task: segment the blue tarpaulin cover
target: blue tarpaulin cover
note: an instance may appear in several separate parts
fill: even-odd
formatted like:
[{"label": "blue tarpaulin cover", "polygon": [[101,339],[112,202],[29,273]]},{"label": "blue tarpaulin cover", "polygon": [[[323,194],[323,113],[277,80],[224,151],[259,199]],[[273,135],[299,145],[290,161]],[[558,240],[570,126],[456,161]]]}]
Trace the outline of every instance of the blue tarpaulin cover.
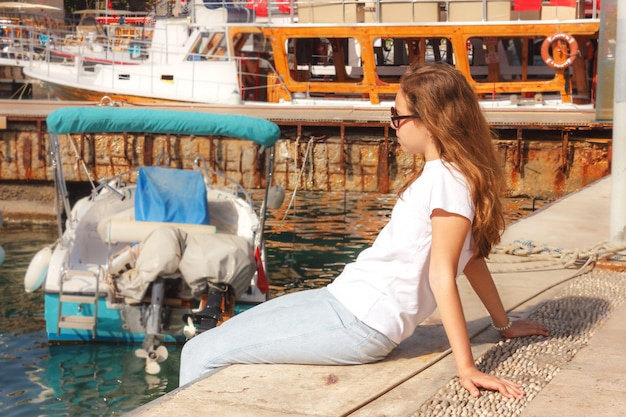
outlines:
[{"label": "blue tarpaulin cover", "polygon": [[159,167],[144,167],[139,169],[135,202],[135,219],[141,221],[151,221],[209,225],[209,215],[206,190],[202,174],[196,171],[182,170]]},{"label": "blue tarpaulin cover", "polygon": [[275,124],[265,119],[240,115],[224,114],[213,114],[195,111],[188,111],[136,108],[104,107],[70,107],[58,109],[51,112],[47,118],[47,128],[50,133],[60,134],[83,133],[145,133],[187,135],[205,136],[214,135],[251,140],[265,147],[271,147],[280,137],[280,128]]}]

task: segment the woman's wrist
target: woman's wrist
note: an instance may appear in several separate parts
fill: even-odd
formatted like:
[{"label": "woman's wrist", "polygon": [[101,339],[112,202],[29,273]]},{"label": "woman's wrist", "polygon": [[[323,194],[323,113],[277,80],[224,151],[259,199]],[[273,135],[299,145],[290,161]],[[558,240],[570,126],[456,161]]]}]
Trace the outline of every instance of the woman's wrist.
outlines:
[{"label": "woman's wrist", "polygon": [[513,323],[513,322],[507,315],[507,321],[508,321],[506,325],[499,327],[492,321],[491,326],[497,331],[501,333],[506,331],[510,329],[512,327]]}]

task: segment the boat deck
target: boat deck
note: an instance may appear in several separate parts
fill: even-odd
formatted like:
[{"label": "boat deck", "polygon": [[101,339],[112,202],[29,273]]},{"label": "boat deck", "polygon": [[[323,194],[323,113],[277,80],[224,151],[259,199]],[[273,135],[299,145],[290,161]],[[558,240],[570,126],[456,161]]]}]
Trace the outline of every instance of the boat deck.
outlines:
[{"label": "boat deck", "polygon": [[[236,365],[174,391],[128,414],[133,417],[183,415],[292,416],[349,416],[496,415],[518,415],[529,417],[550,415],[585,416],[592,415],[615,416],[621,415],[626,392],[626,365],[622,359],[622,349],[626,339],[622,324],[626,317],[626,275],[623,262],[607,262],[576,278],[582,271],[544,260],[521,262],[528,259],[497,253],[489,264],[506,307],[514,318],[532,316],[551,327],[551,338],[540,337],[503,341],[489,325],[489,318],[463,278],[459,283],[475,357],[483,357],[482,368],[519,380],[528,394],[524,400],[510,401],[495,395],[484,394],[475,400],[461,390],[455,379],[456,369],[439,318],[436,313],[417,329],[413,337],[403,343],[383,362],[368,365],[344,366]],[[510,226],[503,237],[504,247],[518,240],[526,241],[561,249],[561,254],[589,248],[608,239],[611,181],[609,177],[563,199]]]}]

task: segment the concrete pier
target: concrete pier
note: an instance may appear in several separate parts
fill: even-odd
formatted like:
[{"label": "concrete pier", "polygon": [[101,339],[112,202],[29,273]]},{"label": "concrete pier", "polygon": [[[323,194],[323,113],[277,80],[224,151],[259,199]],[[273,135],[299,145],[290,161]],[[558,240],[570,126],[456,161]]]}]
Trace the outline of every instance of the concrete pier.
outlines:
[{"label": "concrete pier", "polygon": [[[608,177],[562,199],[510,226],[504,235],[500,251],[492,256],[490,266],[506,307],[513,318],[530,317],[543,322],[551,328],[551,336],[504,340],[489,326],[490,320],[464,278],[458,279],[475,357],[482,369],[516,380],[522,384],[527,394],[524,400],[507,400],[496,394],[483,392],[479,399],[472,399],[458,385],[455,365],[437,313],[420,326],[412,337],[403,343],[384,361],[370,365],[342,366],[235,365],[179,389],[128,414],[133,417],[186,416],[216,415],[225,416],[432,416],[519,415],[527,417],[552,416],[585,417],[590,416],[621,417],[626,399],[626,364],[623,357],[626,334],[623,324],[626,319],[626,265],[622,259],[608,259],[615,253],[625,254],[625,248],[619,245],[598,245],[608,240],[611,179]],[[520,256],[511,254],[532,248],[536,255]]]}]

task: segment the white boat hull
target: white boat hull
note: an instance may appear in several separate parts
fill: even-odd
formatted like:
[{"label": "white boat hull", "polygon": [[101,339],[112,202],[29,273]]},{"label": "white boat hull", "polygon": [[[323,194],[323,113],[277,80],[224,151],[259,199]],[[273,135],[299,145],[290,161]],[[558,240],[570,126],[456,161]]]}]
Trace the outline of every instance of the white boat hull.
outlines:
[{"label": "white boat hull", "polygon": [[[72,210],[73,220],[67,223],[67,229],[46,261],[47,273],[44,284],[46,329],[50,341],[106,341],[133,342],[145,340],[146,332],[141,315],[149,298],[141,305],[133,301],[112,298],[111,278],[100,278],[99,289],[94,279],[107,264],[112,255],[122,251],[131,241],[140,242],[161,226],[179,227],[185,234],[204,233],[215,234],[216,226],[150,222],[139,222],[132,220],[134,204],[135,186],[131,185],[117,190],[122,199],[116,194],[105,189],[92,201],[87,198],[79,201]],[[258,227],[258,220],[255,213],[247,204],[225,191],[211,190],[208,195],[210,208],[214,221],[223,233],[234,236],[253,247],[253,230]],[[192,313],[194,305],[189,303],[191,297],[185,296],[181,299],[168,299],[166,294],[165,304],[168,310],[168,318],[163,335],[165,342],[181,342],[185,340],[183,315]],[[60,318],[66,316],[89,318],[95,316],[95,306],[82,300],[74,302],[59,302],[61,294],[94,297],[98,290],[96,330],[59,327]],[[267,296],[255,285],[259,277],[257,272],[252,276],[248,290],[243,292],[236,302],[235,313],[266,300]],[[43,256],[33,259],[39,272],[43,271]],[[84,271],[85,275],[70,272],[64,278],[63,271]],[[229,218],[238,220],[236,224],[227,224]],[[211,251],[209,247],[206,256],[210,258]]]},{"label": "white boat hull", "polygon": [[215,62],[209,67],[193,62],[185,62],[169,65],[154,65],[152,73],[146,73],[144,67],[137,65],[98,65],[92,70],[77,69],[74,65],[52,65],[45,63],[33,63],[24,69],[24,73],[29,77],[38,79],[49,85],[51,89],[60,99],[73,99],[80,95],[84,100],[85,92],[99,99],[103,96],[126,98],[135,97],[141,101],[174,101],[208,103],[229,103],[234,104],[241,101],[241,94],[237,77],[236,63],[232,61]]}]

